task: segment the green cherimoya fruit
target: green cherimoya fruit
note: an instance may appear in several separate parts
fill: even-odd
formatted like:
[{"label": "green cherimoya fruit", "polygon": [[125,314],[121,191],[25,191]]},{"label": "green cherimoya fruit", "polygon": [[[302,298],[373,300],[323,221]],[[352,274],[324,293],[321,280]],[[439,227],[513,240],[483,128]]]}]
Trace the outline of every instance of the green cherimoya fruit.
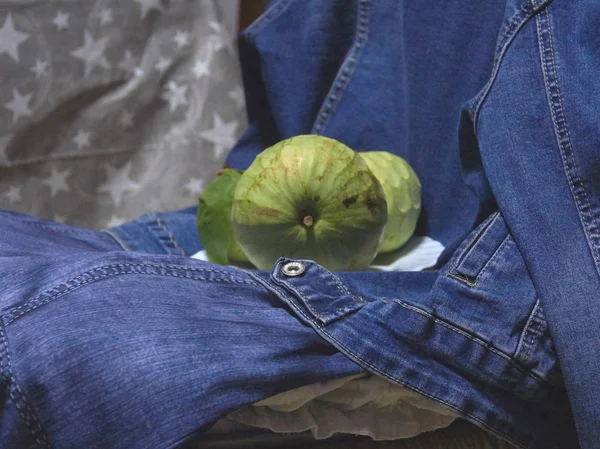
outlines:
[{"label": "green cherimoya fruit", "polygon": [[242,176],[235,190],[232,212],[232,223],[235,237],[252,263],[260,269],[270,270],[280,256],[299,259],[311,259],[331,271],[359,270],[367,267],[375,257],[384,232],[387,216],[387,207],[382,187],[360,156],[354,151],[336,140],[316,135],[300,135],[280,142],[260,153]]},{"label": "green cherimoya fruit", "polygon": [[197,218],[197,226],[200,239],[210,262],[226,265],[231,263],[248,264],[249,260],[233,236],[231,220],[231,214],[234,191],[241,177],[242,172],[232,169],[224,169],[218,171],[219,176],[205,188],[199,199]]},{"label": "green cherimoya fruit", "polygon": [[414,171],[405,160],[391,153],[383,151],[372,151],[359,153],[381,184],[385,193],[388,211],[388,219],[383,239],[380,245],[379,252],[384,253],[398,249],[411,237],[414,232],[421,209],[421,184]]}]

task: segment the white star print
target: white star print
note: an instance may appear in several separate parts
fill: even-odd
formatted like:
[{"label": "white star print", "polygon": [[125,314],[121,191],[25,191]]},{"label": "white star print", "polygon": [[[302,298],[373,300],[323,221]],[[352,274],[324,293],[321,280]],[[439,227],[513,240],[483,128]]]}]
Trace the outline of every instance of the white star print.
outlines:
[{"label": "white star print", "polygon": [[89,31],[85,30],[84,39],[84,43],[82,46],[71,52],[71,55],[84,61],[85,65],[85,77],[87,78],[94,66],[99,66],[107,69],[111,67],[104,55],[107,42],[109,38],[105,37],[95,40]]},{"label": "white star print", "polygon": [[44,76],[47,72],[46,71],[48,64],[47,62],[36,59],[36,61],[35,65],[31,67],[31,72],[35,73],[36,77],[36,79],[39,79],[43,74]]},{"label": "white star print", "polygon": [[159,71],[159,72],[163,72],[171,65],[172,61],[172,60],[168,58],[160,57],[158,62],[155,65],[155,69]]},{"label": "white star print", "polygon": [[100,11],[99,15],[100,17],[100,21],[101,25],[105,25],[113,22],[112,11],[113,10],[109,8],[105,8]]},{"label": "white star print", "polygon": [[0,56],[5,53],[9,54],[14,61],[18,63],[19,61],[19,57],[18,48],[20,44],[27,40],[29,36],[28,34],[19,32],[15,30],[12,17],[9,12],[6,17],[3,25],[0,29]]},{"label": "white star print", "polygon": [[184,146],[189,144],[190,140],[187,134],[187,127],[179,124],[173,126],[168,132],[164,134],[161,140],[165,146],[169,145],[169,148],[176,148]]},{"label": "white star print", "polygon": [[72,140],[72,141],[77,145],[78,149],[82,149],[90,145],[90,133],[82,130],[79,130],[77,134]]},{"label": "white star print", "polygon": [[121,115],[119,119],[119,123],[121,127],[125,128],[129,128],[133,126],[133,114],[127,111],[124,111]]},{"label": "white star print", "polygon": [[202,179],[198,178],[191,178],[188,183],[184,186],[189,192],[190,196],[197,196],[201,194],[204,188],[204,182]]},{"label": "white star print", "polygon": [[68,191],[69,189],[66,179],[70,174],[70,170],[68,169],[61,171],[54,167],[52,167],[51,171],[51,175],[47,178],[43,179],[41,182],[46,185],[50,188],[51,197],[54,198],[56,194],[62,191]]},{"label": "white star print", "polygon": [[122,60],[121,61],[118,66],[120,68],[128,72],[134,72],[136,69],[136,63],[135,59],[132,54],[130,50],[126,50]]},{"label": "white star print", "polygon": [[138,3],[139,3],[141,8],[141,12],[140,14],[142,21],[146,16],[150,10],[155,9],[161,11],[162,11],[162,7],[160,1],[161,0],[133,0]]},{"label": "white star print", "polygon": [[163,94],[162,98],[169,102],[169,108],[171,113],[175,111],[180,105],[187,105],[188,101],[186,95],[186,93],[188,86],[179,86],[174,82],[172,81],[168,83],[168,91]]},{"label": "white star print", "polygon": [[227,49],[227,51],[232,52],[234,51],[233,45],[234,41],[226,29],[222,27],[220,23],[215,21],[209,21],[209,27],[213,32],[214,34],[209,35],[206,40],[209,47],[213,53],[218,51],[223,48]]},{"label": "white star print", "polygon": [[60,11],[57,11],[57,13],[55,17],[52,22],[54,23],[58,30],[63,30],[68,28],[69,26],[68,22],[69,18],[69,14],[68,13],[64,13]]},{"label": "white star print", "polygon": [[235,103],[237,108],[240,109],[244,106],[245,102],[244,90],[240,87],[236,87],[236,88],[229,92],[228,93],[228,97],[232,99]]},{"label": "white star print", "polygon": [[141,77],[144,73],[144,70],[139,67],[136,67],[134,71],[134,75],[137,77]]},{"label": "white star print", "polygon": [[224,48],[230,49],[230,46],[219,36],[213,35],[211,35],[207,37],[207,45],[209,49],[211,55],[215,53]]},{"label": "white star print", "polygon": [[3,194],[3,196],[7,198],[11,204],[22,201],[21,188],[22,190],[21,186],[11,186],[8,191]]},{"label": "white star print", "polygon": [[61,223],[65,223],[67,219],[67,217],[59,214],[54,214],[53,219],[56,222]]},{"label": "white star print", "polygon": [[104,192],[109,193],[116,206],[119,206],[122,200],[123,196],[126,192],[134,192],[140,189],[140,185],[131,179],[130,178],[131,162],[129,162],[121,168],[117,169],[108,164],[105,164],[105,168],[107,175],[107,180],[103,185],[99,186],[97,190],[99,193]]},{"label": "white star print", "polygon": [[200,135],[205,139],[213,143],[215,149],[216,157],[221,158],[224,153],[230,150],[236,141],[236,129],[238,125],[238,121],[224,122],[218,114],[214,114],[213,128],[202,132]]},{"label": "white star print", "polygon": [[201,78],[204,75],[209,75],[209,61],[205,61],[198,59],[195,63],[193,69],[192,69],[197,79]]},{"label": "white star print", "polygon": [[189,45],[190,43],[190,36],[189,32],[185,31],[178,30],[175,35],[173,39],[177,45],[178,49],[182,49],[184,47]]},{"label": "white star print", "polygon": [[108,228],[110,228],[122,225],[123,224],[126,222],[126,219],[116,216],[112,216],[110,220],[107,223],[105,227]]},{"label": "white star print", "polygon": [[6,152],[8,145],[14,135],[12,133],[7,135],[0,137],[0,164],[7,162],[8,162],[8,158]]},{"label": "white star print", "polygon": [[13,99],[9,102],[5,103],[4,107],[9,110],[13,112],[13,123],[17,121],[20,117],[24,117],[31,116],[32,112],[30,109],[28,104],[31,98],[32,94],[30,93],[26,95],[22,96],[17,90],[18,89],[13,89]]}]

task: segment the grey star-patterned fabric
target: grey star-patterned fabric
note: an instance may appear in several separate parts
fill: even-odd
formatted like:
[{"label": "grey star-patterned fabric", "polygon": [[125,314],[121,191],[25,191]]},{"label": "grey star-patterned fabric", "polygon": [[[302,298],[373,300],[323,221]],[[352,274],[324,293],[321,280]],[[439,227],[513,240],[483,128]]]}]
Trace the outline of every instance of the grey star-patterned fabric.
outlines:
[{"label": "grey star-patterned fabric", "polygon": [[223,165],[227,153],[244,129],[246,122],[241,78],[234,41],[221,22],[217,2],[210,0],[54,0],[30,1],[0,0],[0,207],[62,222],[99,229],[114,226],[150,211],[175,209],[195,204],[199,195]]}]

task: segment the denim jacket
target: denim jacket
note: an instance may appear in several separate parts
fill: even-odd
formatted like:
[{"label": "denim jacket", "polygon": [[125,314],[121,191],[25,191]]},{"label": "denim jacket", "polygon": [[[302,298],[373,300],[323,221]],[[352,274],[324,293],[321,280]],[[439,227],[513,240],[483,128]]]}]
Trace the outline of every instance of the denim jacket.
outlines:
[{"label": "denim jacket", "polygon": [[600,5],[590,1],[485,0],[452,2],[341,0],[278,0],[239,38],[250,126],[228,157],[228,165],[243,169],[268,145],[291,135],[311,132],[331,136],[358,150],[386,150],[402,156],[415,168],[423,187],[423,210],[416,233],[441,241],[446,248],[435,268],[422,272],[332,272],[309,260],[298,261],[304,269],[291,275],[284,257],[269,272],[223,267],[187,257],[202,249],[195,228],[195,208],[149,215],[102,233],[5,212],[0,212],[0,290],[0,439],[4,447],[93,447],[120,448],[173,447],[210,427],[212,423],[233,410],[298,386],[367,371],[424,395],[492,433],[522,448],[560,449],[600,447],[600,386],[597,379],[599,306],[593,295],[600,290],[597,217],[599,199],[594,152],[600,141],[594,105],[600,86],[597,77]]},{"label": "denim jacket", "polygon": [[[589,0],[489,0],[474,2],[310,1],[279,0],[272,3],[267,13],[242,35],[240,45],[251,125],[228,159],[230,166],[244,168],[260,149],[294,133],[313,132],[339,139],[357,150],[386,150],[402,156],[414,167],[423,184],[423,212],[416,233],[439,239],[447,247],[431,290],[408,309],[443,328],[483,345],[486,361],[500,356],[529,380],[512,378],[496,368],[484,383],[522,390],[513,392],[527,401],[513,409],[487,390],[473,396],[471,388],[449,379],[435,368],[420,382],[405,374],[399,377],[422,390],[438,372],[447,394],[435,393],[436,399],[451,403],[472,419],[520,441],[546,441],[539,447],[575,447],[552,436],[568,420],[550,412],[551,408],[535,402],[558,394],[564,383],[583,447],[600,447],[600,322],[599,231],[600,198],[598,168],[600,71],[599,3]],[[467,379],[487,377],[480,357],[455,347],[454,359],[463,368],[471,364]],[[401,282],[391,295],[401,301],[410,288]],[[466,403],[462,402],[449,384],[468,395]],[[389,345],[397,350],[397,338]]]}]

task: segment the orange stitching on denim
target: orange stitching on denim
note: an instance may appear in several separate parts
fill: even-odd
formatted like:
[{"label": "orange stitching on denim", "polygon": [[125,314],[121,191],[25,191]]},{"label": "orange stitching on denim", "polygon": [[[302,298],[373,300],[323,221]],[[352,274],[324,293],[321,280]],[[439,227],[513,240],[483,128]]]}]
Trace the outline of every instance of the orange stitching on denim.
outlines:
[{"label": "orange stitching on denim", "polygon": [[450,277],[462,282],[466,284],[470,287],[475,287],[476,285],[476,281],[475,283],[471,281],[470,281],[464,277],[460,276],[450,272],[451,271],[447,271],[446,274],[447,277]]},{"label": "orange stitching on denim", "polygon": [[173,244],[175,248],[179,250],[180,254],[185,257],[185,253],[184,251],[178,244],[174,237],[169,231],[166,226],[161,220],[159,217],[156,217],[156,222],[167,234],[170,240]]}]

